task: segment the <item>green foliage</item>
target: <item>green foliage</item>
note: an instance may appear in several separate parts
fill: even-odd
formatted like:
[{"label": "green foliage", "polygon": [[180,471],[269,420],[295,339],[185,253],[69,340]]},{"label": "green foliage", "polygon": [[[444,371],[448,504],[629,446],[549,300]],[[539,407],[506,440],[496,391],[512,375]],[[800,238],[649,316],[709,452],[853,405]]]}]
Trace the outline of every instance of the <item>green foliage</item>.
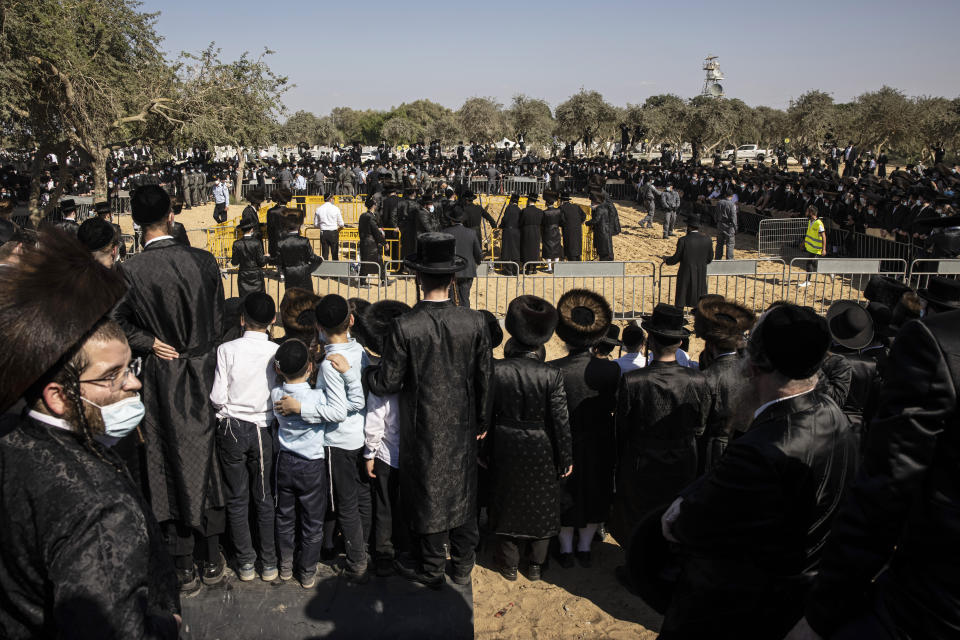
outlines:
[{"label": "green foliage", "polygon": [[616,132],[617,116],[616,109],[604,100],[601,94],[595,91],[586,91],[582,89],[566,101],[557,106],[555,113],[557,125],[557,134],[562,140],[573,141],[581,139],[588,131],[595,143],[613,139]]},{"label": "green foliage", "polygon": [[506,134],[505,124],[502,114],[502,105],[491,98],[474,97],[467,100],[457,112],[459,123],[466,139],[483,143],[490,143],[500,139]]},{"label": "green foliage", "polygon": [[508,125],[514,137],[519,133],[524,133],[526,141],[545,144],[551,141],[555,126],[555,122],[548,104],[544,100],[531,98],[523,94],[518,94],[513,97],[511,106],[506,112]]}]

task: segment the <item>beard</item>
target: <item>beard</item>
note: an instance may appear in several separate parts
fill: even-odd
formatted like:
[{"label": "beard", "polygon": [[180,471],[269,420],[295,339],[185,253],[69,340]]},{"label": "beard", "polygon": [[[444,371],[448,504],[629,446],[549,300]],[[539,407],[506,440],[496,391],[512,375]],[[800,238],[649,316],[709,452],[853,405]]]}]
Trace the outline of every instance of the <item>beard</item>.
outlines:
[{"label": "beard", "polygon": [[[90,430],[92,436],[100,435],[105,433],[105,427],[100,410],[96,407],[89,405],[81,400],[80,404],[83,411],[83,415]],[[67,409],[62,418],[76,431],[80,432],[80,419],[75,405],[72,402],[67,404]]]}]

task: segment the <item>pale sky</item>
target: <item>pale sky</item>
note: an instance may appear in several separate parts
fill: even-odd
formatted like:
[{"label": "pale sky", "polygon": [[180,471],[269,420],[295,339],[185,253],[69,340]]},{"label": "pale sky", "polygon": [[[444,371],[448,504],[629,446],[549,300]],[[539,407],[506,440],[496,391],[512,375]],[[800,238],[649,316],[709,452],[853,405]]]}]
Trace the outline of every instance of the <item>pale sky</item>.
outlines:
[{"label": "pale sky", "polygon": [[230,0],[144,0],[143,10],[162,12],[157,23],[167,52],[198,51],[214,40],[228,59],[268,47],[277,52],[267,60],[274,71],[298,85],[284,96],[289,114],[301,108],[323,116],[336,106],[384,109],[424,97],[456,110],[470,96],[492,96],[507,105],[516,92],[546,100],[553,108],[581,88],[597,90],[612,104],[642,103],[649,95],[672,92],[687,98],[699,93],[704,81],[703,60],[709,53],[719,57],[727,97],[781,108],[808,89],[822,89],[841,102],[888,84],[910,95],[960,96],[960,38],[960,0],[784,1],[672,2],[617,1],[573,2],[569,0],[459,3],[409,0],[405,2],[358,2]]}]

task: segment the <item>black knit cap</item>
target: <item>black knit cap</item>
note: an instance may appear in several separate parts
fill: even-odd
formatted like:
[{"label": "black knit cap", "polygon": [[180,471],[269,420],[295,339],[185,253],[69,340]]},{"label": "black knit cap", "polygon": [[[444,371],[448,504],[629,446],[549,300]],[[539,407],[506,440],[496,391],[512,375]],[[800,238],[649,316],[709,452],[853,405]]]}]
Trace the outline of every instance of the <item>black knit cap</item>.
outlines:
[{"label": "black knit cap", "polygon": [[114,227],[104,219],[97,217],[93,217],[88,219],[81,224],[77,233],[77,237],[80,242],[87,250],[92,252],[101,250],[112,244],[116,239],[116,235]]},{"label": "black knit cap", "polygon": [[263,292],[253,292],[244,297],[243,302],[243,313],[244,317],[258,324],[265,325],[273,322],[276,314],[276,306],[274,301],[270,296]]},{"label": "black knit cap", "polygon": [[328,294],[321,299],[314,309],[317,321],[320,327],[328,329],[337,327],[343,323],[347,318],[350,312],[350,308],[346,299],[336,294]]},{"label": "black knit cap", "polygon": [[140,225],[150,225],[160,221],[171,212],[171,200],[166,191],[157,185],[146,185],[135,190],[132,195],[130,204],[133,221]]},{"label": "black knit cap", "polygon": [[762,319],[752,333],[748,348],[753,359],[766,360],[773,369],[790,379],[805,379],[816,373],[823,361],[831,342],[831,337],[827,321],[810,309],[791,304],[781,304],[771,309]]},{"label": "black knit cap", "polygon": [[286,376],[296,376],[306,369],[309,356],[309,351],[305,343],[297,339],[288,339],[283,342],[276,351],[275,358],[276,366],[280,373]]}]

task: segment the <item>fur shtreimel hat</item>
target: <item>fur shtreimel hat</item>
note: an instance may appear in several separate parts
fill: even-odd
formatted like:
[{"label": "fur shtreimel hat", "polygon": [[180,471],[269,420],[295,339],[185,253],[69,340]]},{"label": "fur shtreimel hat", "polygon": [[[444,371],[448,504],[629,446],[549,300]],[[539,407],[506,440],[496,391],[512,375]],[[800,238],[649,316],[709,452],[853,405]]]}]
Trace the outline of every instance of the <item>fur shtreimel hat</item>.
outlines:
[{"label": "fur shtreimel hat", "polygon": [[534,347],[544,344],[550,340],[556,328],[558,321],[558,312],[550,303],[540,297],[529,295],[523,295],[516,298],[510,303],[506,314],[505,325],[506,329],[514,339],[528,346]]},{"label": "fur shtreimel hat", "polygon": [[559,317],[556,333],[559,338],[572,347],[579,348],[592,346],[604,337],[613,319],[612,308],[603,296],[587,289],[573,289],[564,294],[559,300],[557,306]]},{"label": "fur shtreimel hat", "polygon": [[351,331],[359,342],[376,354],[382,355],[386,344],[386,340],[390,333],[394,319],[410,311],[411,307],[403,302],[392,300],[383,300],[370,305],[361,313],[357,314],[355,323]]},{"label": "fur shtreimel hat", "polygon": [[[313,311],[320,298],[313,293],[305,289],[293,287],[286,290],[280,305],[280,318],[285,332],[315,332],[315,317]],[[303,313],[307,311],[311,312],[309,314]],[[309,320],[309,324],[305,321]]]},{"label": "fur shtreimel hat", "polygon": [[77,241],[54,229],[41,233],[39,246],[26,248],[16,269],[10,269],[0,284],[0,321],[4,329],[0,334],[0,412],[9,409],[25,391],[77,345],[117,303],[123,296],[127,287],[119,273],[96,263]]},{"label": "fur shtreimel hat", "polygon": [[756,319],[755,314],[743,306],[723,300],[708,300],[701,300],[697,307],[694,317],[694,330],[696,335],[707,342],[712,342],[725,349],[736,349],[744,338],[744,334],[751,329]]}]

